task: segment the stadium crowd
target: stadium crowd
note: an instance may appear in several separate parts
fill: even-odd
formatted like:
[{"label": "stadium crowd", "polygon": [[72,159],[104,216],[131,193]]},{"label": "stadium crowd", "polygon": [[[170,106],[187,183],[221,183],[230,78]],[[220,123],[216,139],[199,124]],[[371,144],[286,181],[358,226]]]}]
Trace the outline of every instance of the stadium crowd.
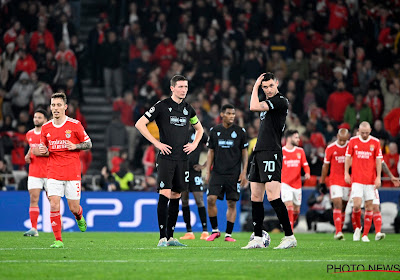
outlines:
[{"label": "stadium crowd", "polygon": [[[104,190],[132,190],[133,173],[142,168],[148,179],[140,183],[144,189],[155,190],[154,167],[156,151],[134,128],[135,122],[154,103],[170,95],[169,80],[174,74],[182,74],[189,79],[189,100],[206,130],[221,122],[219,112],[222,105],[230,103],[236,107],[237,122],[247,130],[250,147],[254,146],[259,124],[258,114],[248,111],[252,86],[261,72],[274,72],[279,81],[279,90],[291,101],[286,127],[300,131],[301,143],[310,165],[311,179],[303,185],[315,185],[321,172],[325,147],[334,140],[338,128],[345,127],[355,133],[359,123],[367,120],[373,128],[372,135],[380,139],[384,159],[394,176],[399,177],[400,113],[400,5],[399,1],[315,0],[276,1],[236,0],[229,1],[209,0],[180,1],[140,0],[108,1],[108,7],[101,13],[89,34],[86,42],[79,42],[79,15],[73,13],[73,6],[81,2],[64,0],[36,1],[2,1],[0,17],[0,173],[26,169],[24,158],[26,150],[25,133],[33,127],[32,114],[39,106],[47,110],[51,94],[57,91],[65,92],[69,100],[68,115],[81,121],[86,129],[87,124],[79,106],[86,100],[81,81],[87,72],[93,86],[104,86],[105,98],[113,103],[114,117],[105,134],[108,158],[107,167],[97,173],[102,175],[101,185]],[[92,155],[82,152],[83,174],[89,167]],[[383,186],[393,186],[389,180],[383,182]]]}]

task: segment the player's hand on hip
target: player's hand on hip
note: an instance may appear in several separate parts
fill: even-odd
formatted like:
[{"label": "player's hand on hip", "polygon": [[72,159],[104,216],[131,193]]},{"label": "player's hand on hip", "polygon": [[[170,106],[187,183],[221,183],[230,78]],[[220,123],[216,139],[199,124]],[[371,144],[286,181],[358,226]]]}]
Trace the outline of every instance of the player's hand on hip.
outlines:
[{"label": "player's hand on hip", "polygon": [[31,164],[31,159],[30,154],[29,152],[26,156],[25,154],[25,162],[29,164],[30,162]]},{"label": "player's hand on hip", "polygon": [[376,177],[374,184],[376,188],[379,188],[381,185],[381,178],[380,177]]},{"label": "player's hand on hip", "polygon": [[187,143],[187,144],[182,147],[184,147],[183,150],[186,154],[189,154],[194,151],[197,147],[197,145],[193,143]]},{"label": "player's hand on hip", "polygon": [[76,149],[76,145],[71,142],[72,141],[67,140],[66,143],[66,148],[69,150],[75,150]]},{"label": "player's hand on hip", "polygon": [[255,84],[256,86],[260,86],[262,82],[262,80],[263,80],[266,73],[262,73],[257,79]]},{"label": "player's hand on hip", "polygon": [[172,147],[166,144],[159,142],[158,141],[155,145],[156,148],[160,150],[161,154],[166,155],[172,154],[171,153]]},{"label": "player's hand on hip", "polygon": [[47,152],[47,147],[45,145],[41,144],[39,146],[39,150],[40,154],[46,154]]},{"label": "player's hand on hip", "polygon": [[240,186],[243,187],[247,187],[248,183],[248,181],[246,177],[246,173],[241,173],[238,180],[240,182]]},{"label": "player's hand on hip", "polygon": [[345,174],[345,181],[347,184],[351,184],[351,178],[349,174]]},{"label": "player's hand on hip", "polygon": [[200,164],[195,164],[193,167],[194,170],[196,171],[200,171],[206,166],[204,166]]}]

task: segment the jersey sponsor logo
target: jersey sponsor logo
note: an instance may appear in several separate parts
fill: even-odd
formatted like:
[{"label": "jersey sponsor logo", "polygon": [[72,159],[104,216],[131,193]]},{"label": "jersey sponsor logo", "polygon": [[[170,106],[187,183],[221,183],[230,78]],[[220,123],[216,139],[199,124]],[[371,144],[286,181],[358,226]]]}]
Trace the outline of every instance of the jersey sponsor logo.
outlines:
[{"label": "jersey sponsor logo", "polygon": [[229,140],[219,139],[218,142],[218,146],[222,148],[230,148],[234,145],[234,141],[233,140]]},{"label": "jersey sponsor logo", "polygon": [[183,109],[183,114],[186,115],[188,115],[188,112],[186,108]]},{"label": "jersey sponsor logo", "polygon": [[335,156],[335,160],[339,163],[344,163],[345,161],[345,156]]},{"label": "jersey sponsor logo", "polygon": [[233,139],[237,138],[237,134],[234,130],[231,135],[231,136]]},{"label": "jersey sponsor logo", "polygon": [[66,138],[70,138],[71,136],[72,131],[70,130],[66,130],[65,133]]},{"label": "jersey sponsor logo", "polygon": [[185,126],[187,124],[187,120],[186,117],[180,117],[174,116],[170,116],[170,124],[177,126]]},{"label": "jersey sponsor logo", "polygon": [[362,159],[370,159],[368,158],[372,157],[372,153],[368,151],[355,151],[355,155],[356,153],[357,158]]},{"label": "jersey sponsor logo", "polygon": [[300,160],[296,159],[294,160],[285,160],[284,163],[287,167],[298,167],[300,164]]}]

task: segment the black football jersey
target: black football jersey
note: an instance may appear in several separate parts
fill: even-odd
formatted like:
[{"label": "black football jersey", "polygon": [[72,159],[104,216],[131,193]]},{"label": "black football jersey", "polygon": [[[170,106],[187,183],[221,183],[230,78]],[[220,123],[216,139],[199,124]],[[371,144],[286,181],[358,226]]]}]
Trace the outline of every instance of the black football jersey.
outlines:
[{"label": "black football jersey", "polygon": [[283,132],[285,128],[286,117],[288,113],[289,102],[288,102],[287,98],[278,92],[276,95],[269,99],[265,100],[269,107],[269,111],[264,111],[260,113],[260,126],[256,145],[254,151],[279,151],[282,149],[281,144],[281,140]]},{"label": "black football jersey", "polygon": [[158,102],[147,111],[144,115],[151,123],[154,119],[159,129],[160,137],[161,142],[172,147],[171,154],[167,155],[162,155],[160,152],[159,156],[171,160],[188,160],[188,155],[183,150],[183,146],[189,142],[189,131],[190,125],[195,125],[198,121],[195,111],[187,102],[183,101],[179,104],[173,101],[171,97]]},{"label": "black football jersey", "polygon": [[241,170],[242,156],[242,150],[247,148],[248,146],[246,130],[235,124],[227,128],[226,128],[221,124],[216,126],[211,129],[207,145],[209,149],[214,149],[214,159],[213,168],[212,172],[221,175],[228,175],[239,174]]},{"label": "black football jersey", "polygon": [[[207,143],[208,136],[204,131],[202,138],[199,143],[197,147],[193,152],[189,154],[189,170],[193,170],[193,166],[197,164],[199,164],[199,158],[201,153],[204,149],[204,147]],[[189,142],[193,142],[195,138],[195,132],[194,130],[190,130],[190,137]]]}]

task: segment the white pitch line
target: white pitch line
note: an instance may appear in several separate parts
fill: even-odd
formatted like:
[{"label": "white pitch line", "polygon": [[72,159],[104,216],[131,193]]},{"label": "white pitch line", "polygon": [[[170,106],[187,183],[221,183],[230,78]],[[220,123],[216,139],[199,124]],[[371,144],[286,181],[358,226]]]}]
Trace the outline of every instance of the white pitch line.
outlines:
[{"label": "white pitch line", "polygon": [[[0,260],[0,263],[148,263],[150,260]],[[343,262],[347,260],[297,260],[283,259],[281,260],[251,260],[251,262],[267,263],[288,262],[297,262],[301,263],[308,262]],[[233,262],[237,263],[237,260],[219,259],[214,260],[210,259],[207,261],[221,262],[225,262],[229,263]],[[157,262],[164,263],[170,263],[181,262],[181,259],[177,259],[175,260],[157,260]],[[365,262],[369,260],[350,260],[356,262]],[[190,260],[186,260],[186,262],[191,262]],[[197,260],[193,260],[193,262],[197,262]]]}]

